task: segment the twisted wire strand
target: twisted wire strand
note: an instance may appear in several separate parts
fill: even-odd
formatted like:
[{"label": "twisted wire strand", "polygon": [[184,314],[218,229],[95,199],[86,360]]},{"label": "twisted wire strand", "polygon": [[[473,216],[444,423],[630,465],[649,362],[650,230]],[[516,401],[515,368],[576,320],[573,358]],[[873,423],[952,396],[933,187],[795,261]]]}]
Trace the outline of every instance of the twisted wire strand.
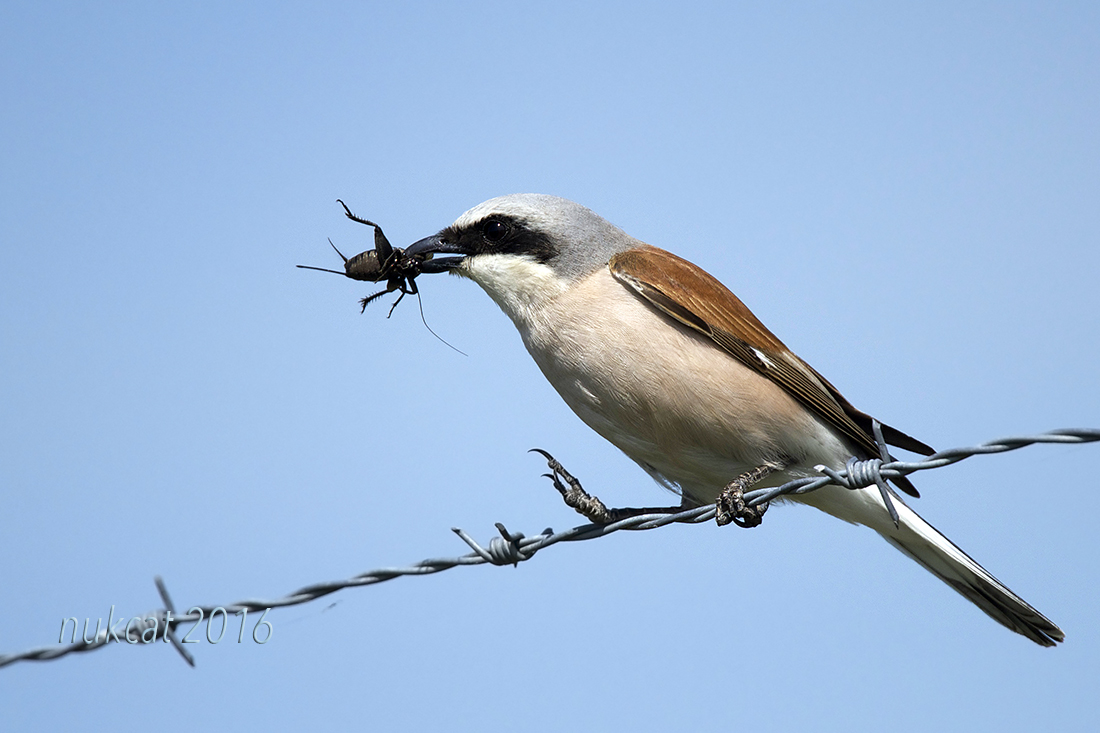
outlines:
[{"label": "twisted wire strand", "polygon": [[[175,636],[178,625],[199,621],[219,607],[229,614],[245,611],[258,611],[304,604],[344,589],[371,585],[401,577],[429,575],[456,567],[487,564],[514,565],[532,558],[539,550],[559,543],[592,540],[623,530],[650,530],[673,524],[698,524],[715,519],[715,506],[708,505],[676,512],[658,512],[634,516],[607,524],[584,524],[557,533],[549,528],[532,537],[508,531],[502,523],[495,524],[499,534],[485,548],[462,529],[451,528],[471,549],[471,553],[459,557],[426,559],[410,566],[381,568],[362,573],[344,580],[313,583],[275,600],[248,599],[216,606],[199,606],[203,615],[187,614],[178,616],[162,578],[154,579],[165,607],[144,615],[144,626],[134,629],[137,633],[154,628],[156,640],[171,644],[190,665],[194,667],[194,659]],[[850,459],[842,472],[818,465],[821,477],[795,479],[777,487],[754,490],[744,493],[745,504],[754,506],[787,494],[803,494],[832,484],[851,489],[879,486],[889,511],[894,512],[884,480],[953,464],[973,456],[1003,453],[1035,444],[1080,444],[1100,441],[1100,429],[1061,429],[1036,435],[1005,438],[976,446],[944,450],[918,461],[891,461],[879,434],[879,442],[883,457],[864,460]],[[82,641],[59,647],[44,647],[20,653],[0,655],[0,668],[21,661],[48,661],[71,654],[92,651],[109,644],[112,638],[109,628],[97,634],[91,642]]]}]

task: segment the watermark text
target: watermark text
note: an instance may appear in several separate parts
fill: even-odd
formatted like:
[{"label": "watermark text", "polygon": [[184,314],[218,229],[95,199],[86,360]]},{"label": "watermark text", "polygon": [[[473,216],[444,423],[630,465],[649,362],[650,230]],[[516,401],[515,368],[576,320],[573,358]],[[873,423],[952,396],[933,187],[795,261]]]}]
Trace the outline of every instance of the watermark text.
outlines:
[{"label": "watermark text", "polygon": [[[115,606],[112,604],[105,627],[101,617],[97,619],[92,639],[87,638],[91,618],[86,618],[79,637],[85,644],[119,642],[149,644],[158,641],[169,642],[167,631],[177,626],[179,631],[188,628],[180,643],[199,643],[204,635],[208,643],[216,644],[222,641],[228,631],[236,630],[236,643],[244,643],[248,634],[254,643],[265,644],[272,639],[274,627],[266,618],[270,608],[264,609],[249,633],[247,626],[248,609],[242,609],[231,614],[240,618],[238,629],[230,629],[238,624],[230,619],[230,614],[222,607],[213,608],[207,617],[204,609],[197,607],[188,608],[187,616],[198,615],[198,619],[178,620],[170,611],[142,616],[114,618]],[[77,617],[62,618],[58,644],[65,643],[65,635],[71,621],[70,643],[77,643],[80,622]],[[205,635],[201,630],[205,619]]]}]

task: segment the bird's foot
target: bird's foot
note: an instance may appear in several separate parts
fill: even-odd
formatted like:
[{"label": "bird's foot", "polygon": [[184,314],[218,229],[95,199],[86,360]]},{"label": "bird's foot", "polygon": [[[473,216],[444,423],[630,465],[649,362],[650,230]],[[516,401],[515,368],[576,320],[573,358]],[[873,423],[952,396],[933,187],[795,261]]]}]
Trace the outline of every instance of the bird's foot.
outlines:
[{"label": "bird's foot", "polygon": [[598,524],[607,524],[628,518],[648,514],[666,514],[680,512],[684,506],[663,507],[645,507],[607,508],[603,502],[583,489],[578,479],[573,476],[548,452],[537,448],[531,450],[544,456],[551,472],[543,475],[553,481],[554,487],[558,490],[566,504],[592,522]]},{"label": "bird's foot", "polygon": [[531,450],[540,454],[546,458],[550,472],[543,475],[551,479],[555,488],[559,491],[565,503],[594,523],[604,524],[614,521],[612,514],[600,499],[589,494],[584,490],[579,481],[573,476],[549,453],[541,449],[536,448]]},{"label": "bird's foot", "polygon": [[743,497],[746,490],[773,472],[781,469],[783,465],[764,464],[741,475],[727,485],[716,501],[716,521],[719,526],[734,523],[743,528],[752,528],[760,525],[764,514],[768,508],[767,502],[752,506],[747,505]]}]

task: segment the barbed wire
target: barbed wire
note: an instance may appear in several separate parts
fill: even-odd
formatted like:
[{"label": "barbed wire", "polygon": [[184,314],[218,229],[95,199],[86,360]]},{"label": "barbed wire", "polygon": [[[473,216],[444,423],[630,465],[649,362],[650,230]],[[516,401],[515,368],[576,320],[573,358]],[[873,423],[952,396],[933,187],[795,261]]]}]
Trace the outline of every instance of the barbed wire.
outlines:
[{"label": "barbed wire", "polygon": [[[108,627],[97,631],[91,642],[85,639],[87,627],[80,641],[61,647],[44,647],[20,653],[0,655],[0,668],[22,661],[47,661],[75,653],[89,652],[115,642],[143,643],[158,642],[171,643],[189,665],[194,666],[194,659],[176,636],[176,629],[181,624],[198,622],[220,610],[227,615],[274,609],[308,603],[341,590],[372,585],[400,577],[429,575],[456,567],[488,564],[514,565],[530,559],[540,550],[559,543],[591,540],[625,530],[643,531],[675,524],[698,524],[714,519],[716,511],[714,504],[680,511],[660,511],[634,516],[606,524],[584,524],[558,533],[549,528],[532,537],[508,531],[502,523],[494,524],[500,536],[492,539],[486,549],[460,528],[451,528],[471,549],[471,553],[459,557],[427,559],[409,566],[375,569],[344,580],[310,584],[281,598],[266,600],[249,599],[216,606],[191,606],[200,612],[178,615],[163,581],[159,576],[154,580],[165,607],[130,620],[140,620],[140,625],[132,629],[128,624],[121,636]],[[1036,444],[1080,444],[1100,441],[1100,429],[1063,429],[1037,435],[1005,438],[976,446],[944,450],[918,461],[897,461],[888,456],[877,423],[874,427],[883,457],[864,460],[851,458],[842,472],[818,465],[823,476],[796,479],[779,486],[744,492],[744,501],[749,506],[755,506],[788,494],[803,494],[832,484],[852,489],[878,486],[888,509],[894,512],[884,481],[953,464],[973,456],[1001,453]],[[62,622],[62,636],[67,619]]]}]

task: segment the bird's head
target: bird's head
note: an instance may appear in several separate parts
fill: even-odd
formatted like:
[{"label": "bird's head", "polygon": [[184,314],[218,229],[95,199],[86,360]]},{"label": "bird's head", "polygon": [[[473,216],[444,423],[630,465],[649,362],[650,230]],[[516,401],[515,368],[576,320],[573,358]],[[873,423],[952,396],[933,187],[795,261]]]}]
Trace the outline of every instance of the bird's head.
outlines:
[{"label": "bird's head", "polygon": [[433,271],[448,271],[475,280],[510,315],[556,296],[576,281],[607,265],[614,254],[642,244],[587,208],[563,198],[539,194],[513,194],[488,200],[464,213],[452,224],[436,234],[415,242],[405,251],[409,255],[455,255],[431,259]]}]

